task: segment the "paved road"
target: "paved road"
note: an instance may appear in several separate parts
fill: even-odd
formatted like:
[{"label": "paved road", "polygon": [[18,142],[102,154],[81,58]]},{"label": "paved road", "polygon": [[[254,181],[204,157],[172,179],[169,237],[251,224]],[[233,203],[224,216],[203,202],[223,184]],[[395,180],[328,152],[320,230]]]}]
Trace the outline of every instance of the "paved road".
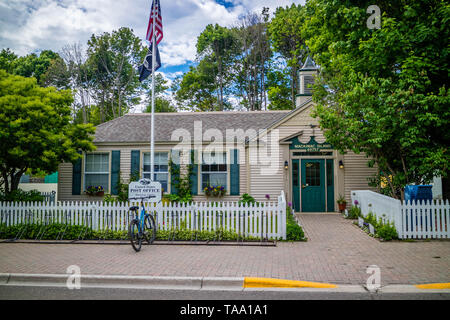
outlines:
[{"label": "paved road", "polygon": [[415,284],[435,282],[450,282],[450,241],[381,242],[370,237],[347,220],[336,214],[301,214],[300,219],[310,241],[293,243],[278,243],[277,247],[221,246],[199,246],[163,245],[145,246],[140,253],[135,253],[129,245],[84,245],[12,244],[0,243],[0,273],[38,273],[65,274],[68,266],[75,265],[80,266],[82,274],[173,276],[216,277],[263,277],[344,284],[365,284],[369,276],[365,271],[370,264],[380,266],[382,284]]},{"label": "paved road", "polygon": [[334,292],[316,292],[291,289],[267,290],[259,290],[229,291],[192,290],[152,289],[108,288],[82,288],[79,290],[71,290],[62,287],[18,286],[0,286],[0,300],[16,299],[21,300],[47,300],[45,299],[54,300],[129,300],[227,300],[231,301],[244,300],[393,300],[397,299],[408,300],[412,299],[417,300],[450,300],[450,293],[380,293],[376,294],[367,292],[363,293],[359,292],[352,293]]}]

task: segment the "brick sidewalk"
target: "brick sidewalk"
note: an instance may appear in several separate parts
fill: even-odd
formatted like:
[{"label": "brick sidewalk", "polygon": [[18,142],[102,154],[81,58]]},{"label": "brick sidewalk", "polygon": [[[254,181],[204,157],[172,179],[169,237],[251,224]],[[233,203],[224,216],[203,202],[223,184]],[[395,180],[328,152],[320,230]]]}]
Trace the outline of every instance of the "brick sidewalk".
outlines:
[{"label": "brick sidewalk", "polygon": [[78,265],[84,274],[170,276],[224,277],[248,276],[349,284],[365,284],[367,279],[366,268],[370,265],[378,265],[381,269],[382,284],[411,284],[450,281],[450,241],[381,242],[368,236],[349,221],[336,214],[301,214],[300,219],[310,241],[297,243],[278,243],[277,247],[199,246],[163,245],[143,246],[141,253],[135,253],[129,245],[67,245],[45,244],[12,244],[0,243],[0,273],[40,273],[63,274],[69,265]]}]

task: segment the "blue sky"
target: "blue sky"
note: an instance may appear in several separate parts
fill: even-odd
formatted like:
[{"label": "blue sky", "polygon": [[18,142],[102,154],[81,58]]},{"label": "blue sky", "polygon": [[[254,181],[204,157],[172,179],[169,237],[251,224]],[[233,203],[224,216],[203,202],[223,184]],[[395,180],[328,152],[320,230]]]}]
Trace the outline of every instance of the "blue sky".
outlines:
[{"label": "blue sky", "polygon": [[[137,36],[145,38],[151,4],[151,0],[0,0],[0,48],[9,48],[19,55],[24,55],[46,49],[50,49],[59,52],[66,44],[80,43],[85,46],[91,34],[99,34],[103,32],[110,32],[124,26],[132,28]],[[195,46],[197,37],[208,24],[217,23],[223,26],[230,26],[236,23],[239,18],[247,12],[260,12],[264,6],[269,7],[272,14],[277,7],[306,2],[303,0],[160,0],[162,10],[164,37],[159,47],[163,66],[159,71],[170,81],[187,70],[195,59]]]}]

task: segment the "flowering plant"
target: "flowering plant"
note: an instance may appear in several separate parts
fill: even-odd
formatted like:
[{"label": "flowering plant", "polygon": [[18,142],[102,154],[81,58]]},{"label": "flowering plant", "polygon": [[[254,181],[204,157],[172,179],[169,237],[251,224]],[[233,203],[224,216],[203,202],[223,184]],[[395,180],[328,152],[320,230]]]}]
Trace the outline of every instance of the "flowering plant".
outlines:
[{"label": "flowering plant", "polygon": [[212,196],[217,197],[221,197],[225,195],[226,193],[226,189],[222,186],[208,186],[204,188],[204,192],[207,197]]},{"label": "flowering plant", "polygon": [[85,190],[86,194],[91,195],[98,195],[104,192],[104,190],[103,186],[90,186]]},{"label": "flowering plant", "polygon": [[265,197],[267,200],[270,200],[270,195],[268,194],[266,194]]}]

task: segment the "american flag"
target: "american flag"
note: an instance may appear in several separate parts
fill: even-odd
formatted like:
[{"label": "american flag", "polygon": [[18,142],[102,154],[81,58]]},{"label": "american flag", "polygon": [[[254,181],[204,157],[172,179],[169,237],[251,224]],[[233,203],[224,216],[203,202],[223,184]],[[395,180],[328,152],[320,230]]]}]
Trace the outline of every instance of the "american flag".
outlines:
[{"label": "american flag", "polygon": [[146,38],[147,41],[152,42],[153,36],[153,16],[154,12],[156,16],[155,34],[156,38],[156,44],[158,45],[161,41],[163,38],[163,33],[162,20],[160,2],[159,0],[153,0],[151,13],[148,26]]}]

